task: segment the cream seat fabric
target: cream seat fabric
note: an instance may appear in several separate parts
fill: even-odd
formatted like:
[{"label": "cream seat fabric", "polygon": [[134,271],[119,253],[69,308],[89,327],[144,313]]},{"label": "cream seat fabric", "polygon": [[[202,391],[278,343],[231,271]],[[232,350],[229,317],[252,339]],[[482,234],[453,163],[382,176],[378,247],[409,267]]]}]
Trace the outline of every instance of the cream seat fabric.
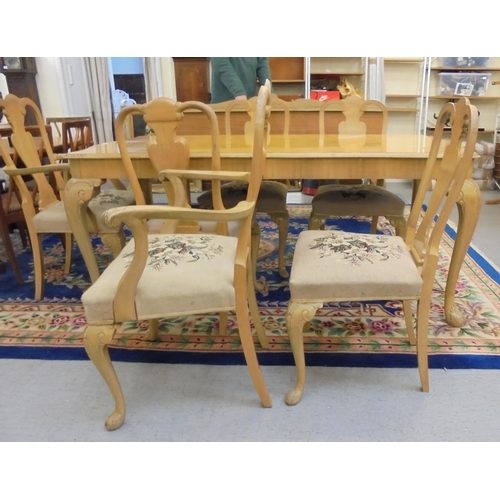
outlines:
[{"label": "cream seat fabric", "polygon": [[[427,356],[428,319],[435,274],[438,263],[440,241],[450,213],[460,196],[461,190],[471,165],[477,136],[477,109],[465,98],[461,98],[457,104],[447,103],[441,111],[423,176],[408,221],[408,229],[405,237],[330,231],[309,230],[300,233],[296,246],[289,284],[291,296],[287,312],[287,327],[297,369],[297,384],[286,396],[287,404],[295,404],[302,398],[305,382],[305,366],[303,336],[304,326],[326,302],[383,300],[401,301],[410,343],[415,344],[412,315],[412,301],[417,301],[416,328],[417,357],[421,383],[423,391],[429,391],[428,361]],[[451,136],[441,161],[437,161],[439,149],[443,146],[443,128],[448,119],[452,124]],[[424,198],[428,187],[434,180],[434,187],[427,208],[423,209]],[[462,145],[462,135],[466,141]]]},{"label": "cream seat fabric", "polygon": [[[206,113],[212,124],[214,171],[196,171],[178,167],[159,171],[158,179],[171,190],[171,206],[143,205],[113,209],[106,212],[103,217],[109,227],[125,224],[132,230],[133,238],[93,285],[81,296],[88,324],[84,338],[85,349],[108,385],[115,401],[115,410],[106,420],[106,428],[110,430],[120,427],[125,419],[125,403],[119,382],[110,360],[108,348],[119,325],[129,320],[148,319],[150,326],[150,341],[158,337],[155,319],[193,314],[235,311],[242,348],[253,383],[263,405],[269,407],[272,403],[259,367],[250,324],[250,312],[260,344],[268,348],[268,343],[260,318],[253,285],[251,259],[251,230],[257,197],[262,179],[266,153],[267,126],[270,109],[268,83],[260,89],[256,111],[251,172],[225,172],[220,170],[219,137],[216,113],[206,104],[196,103],[197,108]],[[174,159],[168,152],[168,144],[175,144],[176,135],[168,132],[177,118],[167,111],[174,109],[181,114],[184,105],[160,97],[142,106],[146,123],[156,132],[156,143],[147,149],[151,162],[156,168]],[[220,203],[220,181],[245,181],[248,185],[247,199],[231,209],[217,208],[213,210],[193,209],[187,203],[186,183],[188,179],[215,180],[212,184],[216,203]],[[182,233],[177,231],[179,222],[194,221],[216,222],[218,234]],[[126,168],[132,165],[123,134],[116,133],[123,162]],[[149,234],[147,221],[163,219],[165,223],[160,234]],[[238,221],[241,226],[237,237],[227,236],[227,223]],[[117,127],[128,112],[124,110],[118,117]]]},{"label": "cream seat fabric", "polygon": [[[149,258],[137,286],[135,302],[138,319],[144,319],[181,316],[186,313],[186,309],[193,314],[199,314],[217,311],[231,311],[235,309],[234,268],[237,238],[226,236],[207,234],[182,235],[174,234],[148,235]],[[113,305],[120,280],[131,263],[135,248],[134,240],[131,240],[116,259],[108,266],[99,279],[99,286],[92,287],[82,295],[82,299],[88,324],[105,322],[114,323]]]}]

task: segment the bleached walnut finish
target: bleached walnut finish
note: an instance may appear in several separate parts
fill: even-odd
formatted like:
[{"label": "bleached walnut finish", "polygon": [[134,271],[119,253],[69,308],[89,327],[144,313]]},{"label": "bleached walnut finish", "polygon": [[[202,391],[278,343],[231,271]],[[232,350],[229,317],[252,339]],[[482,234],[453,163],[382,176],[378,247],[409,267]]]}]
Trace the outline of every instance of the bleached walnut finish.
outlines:
[{"label": "bleached walnut finish", "polygon": [[[84,339],[86,351],[108,385],[115,401],[115,409],[106,420],[106,428],[112,430],[122,426],[125,416],[125,402],[118,378],[110,360],[108,348],[119,325],[128,320],[155,320],[159,318],[224,311],[235,311],[242,347],[252,380],[263,405],[269,408],[272,403],[260,370],[251,331],[250,312],[261,344],[267,347],[267,340],[260,320],[251,273],[250,255],[252,222],[266,158],[267,122],[270,110],[269,101],[269,84],[260,89],[256,111],[251,172],[222,171],[217,168],[211,171],[196,171],[179,168],[166,169],[158,173],[158,178],[171,187],[173,204],[168,206],[150,205],[112,209],[103,214],[106,223],[111,226],[126,224],[132,230],[133,238],[91,287],[83,294],[82,299],[88,324]],[[185,185],[187,179],[215,179],[217,183],[235,180],[248,183],[247,198],[232,209],[216,208],[212,210],[194,209],[188,206]],[[161,98],[148,104],[147,123],[153,122],[157,140],[168,127],[169,115],[165,113]],[[216,234],[195,233],[189,234],[175,232],[178,222],[191,220],[212,222],[219,226]],[[158,143],[147,150],[150,160],[155,166],[164,165],[171,157],[168,148]],[[153,219],[166,220],[166,232],[150,235],[147,222]],[[235,221],[240,222],[240,229],[237,236],[228,236],[225,225]],[[132,165],[126,147],[122,150],[122,160],[126,169]],[[185,152],[182,141],[170,144],[182,156]],[[218,151],[218,130],[214,137],[215,151]],[[216,119],[209,108],[208,117]]]},{"label": "bleached walnut finish", "polygon": [[[400,197],[385,189],[383,180],[379,181],[373,179],[370,184],[365,184],[361,181],[357,184],[343,184],[335,185],[329,184],[320,186],[312,201],[312,210],[309,223],[309,229],[324,228],[325,222],[329,217],[352,216],[367,216],[372,218],[371,233],[376,233],[378,216],[384,216],[395,226],[397,235],[403,235],[407,224],[404,215],[405,203]],[[325,114],[328,109],[335,108],[342,110],[345,120],[338,123],[338,141],[340,146],[355,151],[362,149],[367,140],[367,124],[362,120],[369,110],[379,117],[379,129],[377,133],[383,141],[387,130],[388,111],[384,104],[378,101],[366,100],[356,96],[351,96],[341,100],[331,100],[324,102],[319,111],[320,146],[324,148],[326,135],[328,131],[325,125]]]},{"label": "bleached walnut finish", "polygon": [[[442,108],[425,169],[408,221],[408,228],[404,237],[329,231],[308,230],[300,233],[296,246],[290,279],[291,298],[287,312],[287,327],[297,369],[297,385],[286,395],[286,402],[291,405],[298,403],[302,396],[305,383],[305,362],[303,342],[303,328],[314,316],[317,310],[326,302],[385,300],[402,300],[410,343],[415,345],[415,337],[411,312],[411,301],[417,301],[416,327],[416,350],[422,391],[429,392],[428,361],[428,325],[431,297],[437,265],[440,240],[453,207],[463,196],[464,184],[471,165],[477,134],[478,115],[475,107],[471,106],[467,98],[461,98],[456,104],[448,103]],[[448,120],[452,125],[450,143],[446,147],[442,160],[437,161],[443,137],[443,127]],[[424,199],[428,187],[434,179],[435,183],[427,208],[421,216]],[[464,232],[465,238],[470,238],[475,227],[471,224]],[[446,295],[450,294],[452,290],[447,288]],[[458,273],[456,268],[449,272]]]},{"label": "bleached walnut finish", "polygon": [[[14,149],[27,168],[17,168],[7,151],[0,145],[2,156],[6,164],[5,172],[13,177],[22,199],[22,207],[27,225],[33,252],[35,273],[35,299],[39,300],[43,297],[44,275],[44,262],[41,235],[49,233],[64,234],[66,254],[65,272],[69,273],[71,262],[71,252],[73,244],[73,226],[82,234],[86,244],[80,248],[92,281],[96,280],[99,274],[88,232],[98,233],[105,242],[110,245],[116,256],[124,243],[124,235],[121,227],[110,229],[102,224],[101,215],[107,208],[134,204],[133,194],[127,191],[107,190],[100,193],[101,179],[85,179],[68,181],[77,185],[73,197],[69,196],[67,200],[75,209],[67,215],[62,200],[66,192],[66,185],[62,172],[69,171],[68,165],[56,162],[41,113],[33,101],[27,98],[19,98],[13,94],[8,94],[4,99],[0,99],[0,105],[12,129],[11,143]],[[28,108],[33,112],[39,129],[44,152],[50,162],[43,166],[39,148],[31,133],[25,129],[25,118]],[[32,175],[36,183],[38,196],[36,206],[30,191],[23,180],[23,175]],[[53,176],[56,184],[55,189],[48,180],[49,173]]]},{"label": "bleached walnut finish", "polygon": [[[278,181],[262,181],[255,212],[267,213],[278,227],[279,238],[278,259],[278,269],[280,276],[287,278],[289,274],[285,266],[285,251],[289,225],[289,215],[286,207],[288,190],[286,184]],[[257,97],[249,100],[235,100],[218,104],[218,109],[225,109],[225,133],[226,149],[230,149],[238,136],[244,135],[246,141],[250,146],[252,141]],[[229,208],[234,206],[245,198],[247,188],[245,184],[232,182],[224,185],[221,190],[224,206]],[[290,112],[285,101],[273,96],[271,100],[271,106],[280,110],[284,116],[283,131],[285,146],[289,147]],[[255,285],[258,290],[261,285],[257,282],[255,273],[257,260],[257,256],[260,240],[260,229],[255,219],[252,231],[252,251]],[[232,118],[238,111],[248,114],[248,119],[244,124],[243,130],[236,130],[232,123]],[[200,207],[210,209],[214,207],[212,200],[212,193],[208,191],[199,196],[197,200]],[[270,127],[270,139],[273,131]]]}]

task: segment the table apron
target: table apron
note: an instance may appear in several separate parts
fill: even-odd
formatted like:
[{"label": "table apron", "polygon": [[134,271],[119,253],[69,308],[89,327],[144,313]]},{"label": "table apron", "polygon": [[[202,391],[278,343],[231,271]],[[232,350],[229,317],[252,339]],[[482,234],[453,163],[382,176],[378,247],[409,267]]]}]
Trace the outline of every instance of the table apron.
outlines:
[{"label": "table apron", "polygon": [[[421,178],[426,162],[425,158],[301,158],[279,158],[267,157],[264,178],[269,179],[333,179],[338,178],[347,179],[368,178],[401,179],[417,179]],[[71,177],[80,178],[127,178],[120,158],[94,159],[75,159],[70,160]],[[222,170],[238,171],[251,171],[251,158],[221,158],[221,166]],[[156,173],[148,158],[137,158],[132,160],[139,179],[156,178]],[[211,158],[195,158],[190,158],[190,169],[211,170]]]}]

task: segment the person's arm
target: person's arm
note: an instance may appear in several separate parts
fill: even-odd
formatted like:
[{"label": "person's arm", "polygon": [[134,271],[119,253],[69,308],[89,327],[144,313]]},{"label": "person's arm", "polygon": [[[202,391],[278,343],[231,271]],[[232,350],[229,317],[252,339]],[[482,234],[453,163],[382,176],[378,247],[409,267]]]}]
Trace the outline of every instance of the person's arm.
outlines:
[{"label": "person's arm", "polygon": [[270,71],[269,67],[268,58],[266,57],[259,57],[257,63],[257,78],[260,85],[264,85],[267,79],[272,83]]},{"label": "person's arm", "polygon": [[234,99],[246,99],[246,93],[243,84],[230,63],[229,58],[219,57],[211,58],[212,67],[212,71],[216,73],[221,81],[233,95]]}]

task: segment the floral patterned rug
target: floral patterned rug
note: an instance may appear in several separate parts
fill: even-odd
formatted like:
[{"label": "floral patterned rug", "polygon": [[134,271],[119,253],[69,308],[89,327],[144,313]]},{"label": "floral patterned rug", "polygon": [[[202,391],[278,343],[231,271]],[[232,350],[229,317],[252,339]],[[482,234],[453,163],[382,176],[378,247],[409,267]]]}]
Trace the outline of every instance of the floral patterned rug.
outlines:
[{"label": "floral patterned rug", "polygon": [[[71,273],[63,276],[64,249],[57,236],[45,239],[46,259],[46,297],[41,301],[34,301],[33,262],[29,249],[19,252],[20,266],[24,273],[25,284],[17,284],[11,270],[0,277],[0,357],[55,359],[88,359],[82,345],[86,320],[80,300],[82,292],[91,285],[85,266],[77,248]],[[450,225],[443,240],[432,306],[429,335],[429,352],[430,366],[436,368],[500,368],[500,272],[476,249],[470,248],[457,284],[456,296],[457,304],[467,319],[463,328],[450,327],[444,320],[442,303],[447,271],[456,231]],[[389,367],[416,366],[415,350],[408,342],[404,326],[401,302],[330,303],[319,311],[306,335],[306,360],[309,365],[332,366],[378,366]],[[235,318],[231,316],[227,336],[218,336],[218,315],[214,314],[166,319],[159,322],[160,341],[152,342],[146,340],[147,322],[130,322],[123,325],[115,337],[111,355],[114,360],[181,363],[244,364]],[[264,289],[257,293],[262,319],[270,342],[270,349],[265,351],[257,347],[261,364],[294,364],[284,321],[289,295],[288,280],[281,278],[277,271],[277,227],[263,214],[259,219],[262,231],[262,242],[258,264],[258,278]],[[287,267],[292,265],[294,244],[299,233],[306,228],[310,207],[306,205],[289,205],[291,219],[286,254]],[[368,233],[370,220],[362,218],[345,218],[330,221],[330,228]],[[110,250],[95,237],[94,244],[100,268],[104,269],[112,258]],[[392,229],[385,219],[380,220],[380,233],[390,234]]]}]

